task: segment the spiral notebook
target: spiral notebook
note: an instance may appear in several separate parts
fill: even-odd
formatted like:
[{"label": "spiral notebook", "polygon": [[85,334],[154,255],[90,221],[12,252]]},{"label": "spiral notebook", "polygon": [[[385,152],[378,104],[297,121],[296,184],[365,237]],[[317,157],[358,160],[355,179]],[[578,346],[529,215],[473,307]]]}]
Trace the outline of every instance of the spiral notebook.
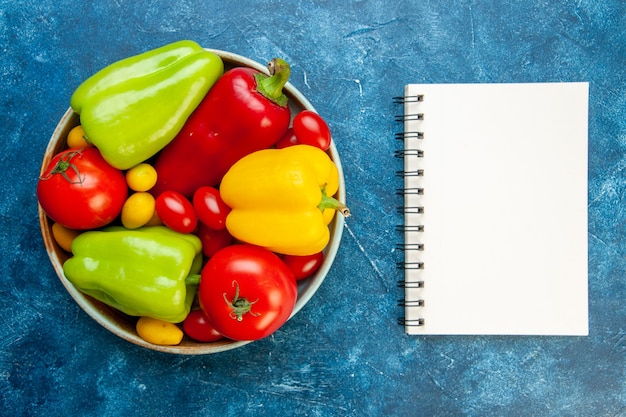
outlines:
[{"label": "spiral notebook", "polygon": [[400,303],[404,308],[404,317],[400,319],[408,334],[435,335],[588,335],[587,248],[587,179],[588,83],[478,84],[412,84],[405,86],[404,96],[396,97],[403,129],[397,136],[401,144],[396,155],[404,160],[403,187],[397,191],[403,195],[403,241],[398,247],[404,251],[404,260],[399,266],[404,270],[404,298]]}]

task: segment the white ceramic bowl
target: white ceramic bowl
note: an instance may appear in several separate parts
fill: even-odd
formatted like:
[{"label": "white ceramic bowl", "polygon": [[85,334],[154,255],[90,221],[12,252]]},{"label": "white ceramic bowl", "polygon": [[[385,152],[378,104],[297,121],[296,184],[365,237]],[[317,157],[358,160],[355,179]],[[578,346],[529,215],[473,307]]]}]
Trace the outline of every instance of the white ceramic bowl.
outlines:
[{"label": "white ceramic bowl", "polygon": [[[182,342],[175,346],[163,346],[150,344],[138,336],[135,329],[136,317],[130,317],[78,291],[66,278],[63,273],[63,264],[70,255],[58,246],[52,237],[51,228],[52,222],[39,206],[39,217],[44,243],[54,269],[67,291],[83,310],[97,322],[112,333],[134,344],[153,350],[175,354],[199,355],[215,353],[239,347],[251,342],[245,341],[233,341],[225,339],[220,341],[208,343],[197,342],[185,336]],[[322,266],[314,276],[298,282],[298,297],[292,316],[299,312],[315,293],[324,280],[330,269],[339,247],[343,229],[344,217],[338,214],[330,225],[331,239],[325,250],[325,258]],[[41,170],[45,169],[54,155],[66,148],[66,140],[68,132],[79,123],[79,116],[70,108],[63,116],[53,133],[44,155]],[[244,57],[233,53],[212,49],[207,49],[223,58],[225,71],[233,67],[245,66],[253,68],[267,73],[266,66]],[[292,116],[304,109],[315,110],[311,104],[291,83],[287,83],[284,90],[289,99]],[[345,203],[345,185],[342,167],[335,145],[331,143],[329,154],[339,170],[339,190],[335,197],[340,201]]]}]

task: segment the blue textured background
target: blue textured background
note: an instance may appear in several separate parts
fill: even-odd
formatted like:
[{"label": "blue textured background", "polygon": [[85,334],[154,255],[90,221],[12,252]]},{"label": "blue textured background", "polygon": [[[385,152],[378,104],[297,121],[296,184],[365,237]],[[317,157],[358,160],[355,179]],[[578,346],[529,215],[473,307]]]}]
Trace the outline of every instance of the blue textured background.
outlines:
[{"label": "blue textured background", "polygon": [[[0,53],[1,199],[0,372],[0,413],[19,416],[205,416],[262,415],[349,416],[376,415],[403,416],[626,416],[626,214],[625,210],[626,86],[626,2],[618,0],[440,1],[365,0],[269,1],[138,1],[0,0]],[[54,127],[67,108],[72,91],[86,77],[115,60],[186,37],[207,47],[228,50],[264,63],[276,55],[286,58],[293,66],[292,83],[304,93],[331,126],[343,164],[352,216],[346,223],[342,245],[330,275],[308,305],[272,337],[229,352],[199,357],[167,355],[136,347],[107,332],[86,315],[67,294],[49,264],[38,229],[35,188],[41,157]],[[407,82],[529,82],[534,81],[589,81],[589,262],[590,336],[582,337],[408,337],[394,321],[402,312],[395,302],[401,295],[395,283],[402,277],[394,265],[402,256],[393,249],[400,236],[393,229],[402,219],[395,212],[398,162],[394,158],[397,107],[391,102]]]}]

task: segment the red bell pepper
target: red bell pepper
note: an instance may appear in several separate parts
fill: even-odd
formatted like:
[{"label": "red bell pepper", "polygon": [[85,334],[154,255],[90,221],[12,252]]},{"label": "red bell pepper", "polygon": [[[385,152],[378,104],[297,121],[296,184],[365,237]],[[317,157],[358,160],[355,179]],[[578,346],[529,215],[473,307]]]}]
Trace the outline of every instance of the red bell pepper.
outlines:
[{"label": "red bell pepper", "polygon": [[202,186],[216,186],[231,166],[245,155],[263,149],[271,147],[279,140],[289,127],[291,116],[286,97],[282,90],[290,75],[290,67],[283,59],[275,58],[268,65],[270,75],[264,74],[257,70],[245,67],[236,67],[226,72],[214,85],[187,121],[178,135],[161,152],[154,165],[157,172],[157,182],[151,192],[156,196],[165,191],[176,191],[190,198],[196,190]]}]

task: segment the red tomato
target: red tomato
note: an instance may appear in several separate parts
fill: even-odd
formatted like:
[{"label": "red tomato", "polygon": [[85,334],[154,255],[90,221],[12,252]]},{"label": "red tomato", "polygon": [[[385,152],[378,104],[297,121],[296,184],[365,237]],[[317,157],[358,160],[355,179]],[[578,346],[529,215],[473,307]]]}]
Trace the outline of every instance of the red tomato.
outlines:
[{"label": "red tomato", "polygon": [[200,306],[215,329],[227,338],[235,340],[255,340],[263,338],[273,333],[285,323],[293,312],[297,296],[297,285],[293,273],[277,255],[264,248],[247,244],[236,244],[224,248],[211,257],[202,270],[198,294]]},{"label": "red tomato", "polygon": [[42,208],[52,220],[68,228],[81,230],[99,228],[113,221],[120,213],[123,205],[128,195],[128,190],[123,172],[113,167],[104,160],[97,148],[92,147],[81,149],[69,149],[61,152],[53,157],[40,178],[37,185],[37,193],[39,202]]},{"label": "red tomato", "polygon": [[171,229],[181,233],[191,233],[197,228],[197,217],[190,201],[181,194],[174,191],[165,191],[156,198],[155,205],[156,212],[163,224]]},{"label": "red tomato", "polygon": [[213,256],[217,251],[229,245],[233,242],[233,238],[227,229],[216,230],[212,229],[201,222],[199,222],[197,227],[196,234],[200,239],[202,243],[202,250],[204,255],[209,258]]},{"label": "red tomato", "polygon": [[291,255],[284,255],[282,258],[283,262],[287,265],[294,274],[296,280],[301,280],[306,278],[318,271],[323,262],[324,257],[322,252],[320,252],[315,254],[303,256]]},{"label": "red tomato", "polygon": [[183,329],[185,333],[188,336],[197,341],[204,342],[211,342],[223,339],[223,336],[212,327],[202,310],[191,310],[183,323]]},{"label": "red tomato", "polygon": [[299,144],[298,140],[294,132],[293,128],[288,128],[288,129],[282,137],[275,145],[276,149],[280,149]]},{"label": "red tomato", "polygon": [[216,188],[208,186],[204,186],[197,189],[193,196],[192,203],[198,218],[200,222],[213,229],[218,230],[224,229],[227,215],[231,212],[231,208],[226,205],[222,199],[219,192]]},{"label": "red tomato", "polygon": [[320,115],[310,110],[303,110],[294,117],[292,124],[294,133],[298,143],[317,147],[325,151],[330,147],[331,141],[331,135],[329,127]]}]

